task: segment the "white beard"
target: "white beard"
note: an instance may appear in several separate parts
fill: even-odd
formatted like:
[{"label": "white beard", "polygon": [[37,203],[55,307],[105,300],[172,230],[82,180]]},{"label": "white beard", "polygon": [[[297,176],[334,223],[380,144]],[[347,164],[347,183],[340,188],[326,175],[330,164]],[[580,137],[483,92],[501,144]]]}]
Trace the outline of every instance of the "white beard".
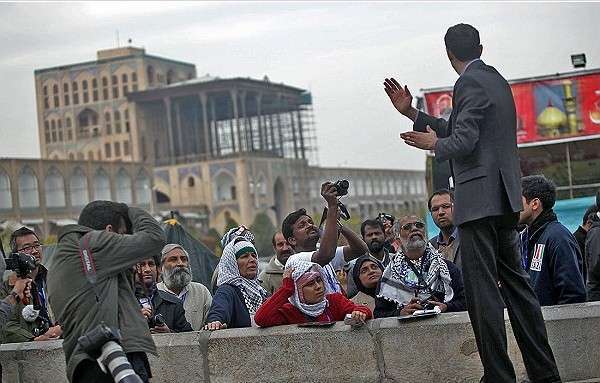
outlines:
[{"label": "white beard", "polygon": [[190,283],[192,279],[191,269],[189,266],[184,268],[176,267],[169,269],[164,267],[162,276],[165,284],[170,290],[180,290],[186,287]]}]

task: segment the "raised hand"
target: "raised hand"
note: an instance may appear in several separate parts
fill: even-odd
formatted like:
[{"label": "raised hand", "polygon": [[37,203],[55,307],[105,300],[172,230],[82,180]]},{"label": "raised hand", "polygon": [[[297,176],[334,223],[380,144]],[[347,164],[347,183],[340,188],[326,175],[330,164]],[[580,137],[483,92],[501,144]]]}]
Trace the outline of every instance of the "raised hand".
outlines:
[{"label": "raised hand", "polygon": [[386,78],[384,82],[384,89],[391,101],[395,108],[402,114],[410,118],[411,111],[413,110],[412,105],[412,100],[413,98],[409,90],[406,85],[403,87],[393,78],[388,79]]}]

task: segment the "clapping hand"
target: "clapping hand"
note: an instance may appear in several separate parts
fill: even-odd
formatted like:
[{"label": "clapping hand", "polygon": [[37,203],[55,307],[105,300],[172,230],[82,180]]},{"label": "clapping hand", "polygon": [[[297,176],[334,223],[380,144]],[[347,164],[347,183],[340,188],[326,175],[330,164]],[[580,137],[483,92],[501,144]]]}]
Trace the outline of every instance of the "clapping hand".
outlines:
[{"label": "clapping hand", "polygon": [[407,86],[402,87],[394,78],[387,79],[387,77],[384,82],[384,89],[393,105],[402,115],[408,116],[412,108],[412,100],[413,98]]}]

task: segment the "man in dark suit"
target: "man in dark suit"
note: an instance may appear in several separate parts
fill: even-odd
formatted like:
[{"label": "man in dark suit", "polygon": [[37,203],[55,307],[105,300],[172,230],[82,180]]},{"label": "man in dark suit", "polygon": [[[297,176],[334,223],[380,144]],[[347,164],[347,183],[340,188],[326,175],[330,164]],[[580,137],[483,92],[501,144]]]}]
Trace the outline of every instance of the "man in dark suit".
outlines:
[{"label": "man in dark suit", "polygon": [[414,131],[401,134],[401,138],[410,146],[434,151],[437,161],[450,160],[455,189],[454,222],[458,230],[467,305],[484,370],[483,382],[515,382],[515,372],[508,355],[503,310],[505,301],[515,336],[521,350],[529,378],[533,382],[560,382],[559,373],[548,341],[544,322],[538,301],[530,285],[527,273],[522,269],[518,238],[516,227],[522,205],[520,185],[520,172],[516,141],[516,115],[514,101],[509,84],[494,68],[485,64],[480,58],[482,50],[478,31],[470,25],[458,24],[448,29],[445,38],[447,54],[452,66],[459,75],[453,90],[453,110],[448,121],[434,118],[412,107],[412,97],[407,87],[401,87],[395,79],[385,79],[385,90],[397,110],[414,121]]}]

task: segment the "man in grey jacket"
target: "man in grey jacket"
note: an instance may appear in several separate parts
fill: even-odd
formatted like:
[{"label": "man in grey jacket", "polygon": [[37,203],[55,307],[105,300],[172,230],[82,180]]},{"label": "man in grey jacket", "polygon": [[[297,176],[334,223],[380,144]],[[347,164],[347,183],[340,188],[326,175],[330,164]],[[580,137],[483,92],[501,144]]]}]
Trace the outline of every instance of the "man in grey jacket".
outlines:
[{"label": "man in grey jacket", "polygon": [[[77,339],[93,329],[102,322],[111,327],[120,329],[122,337],[121,344],[134,370],[145,382],[152,376],[146,353],[157,353],[145,318],[141,315],[139,304],[134,294],[133,267],[150,254],[157,254],[165,243],[164,233],[151,215],[140,209],[108,201],[95,201],[88,204],[81,212],[78,225],[65,226],[59,237],[56,251],[48,269],[48,289],[50,302],[58,321],[63,327],[63,347],[67,364],[67,376],[70,382],[112,382],[112,377],[101,371],[96,361],[78,347]],[[95,284],[91,283],[83,270],[80,252],[82,248],[88,250],[95,267]]]},{"label": "man in grey jacket", "polygon": [[458,228],[463,275],[468,309],[484,370],[484,382],[515,382],[515,371],[508,355],[503,308],[505,301],[513,331],[520,347],[527,373],[532,382],[560,382],[559,373],[549,344],[540,306],[530,285],[528,275],[522,268],[516,225],[523,206],[520,187],[520,172],[516,141],[516,114],[514,101],[509,84],[494,68],[485,64],[480,58],[483,49],[476,28],[466,24],[459,24],[449,28],[444,38],[449,61],[459,76],[454,87],[452,103],[453,109],[448,121],[434,118],[411,107],[412,97],[407,87],[401,87],[395,79],[385,79],[385,90],[398,111],[414,121],[414,131],[401,134],[401,138],[410,146],[433,151],[437,161],[450,160],[455,185],[454,223]]}]

